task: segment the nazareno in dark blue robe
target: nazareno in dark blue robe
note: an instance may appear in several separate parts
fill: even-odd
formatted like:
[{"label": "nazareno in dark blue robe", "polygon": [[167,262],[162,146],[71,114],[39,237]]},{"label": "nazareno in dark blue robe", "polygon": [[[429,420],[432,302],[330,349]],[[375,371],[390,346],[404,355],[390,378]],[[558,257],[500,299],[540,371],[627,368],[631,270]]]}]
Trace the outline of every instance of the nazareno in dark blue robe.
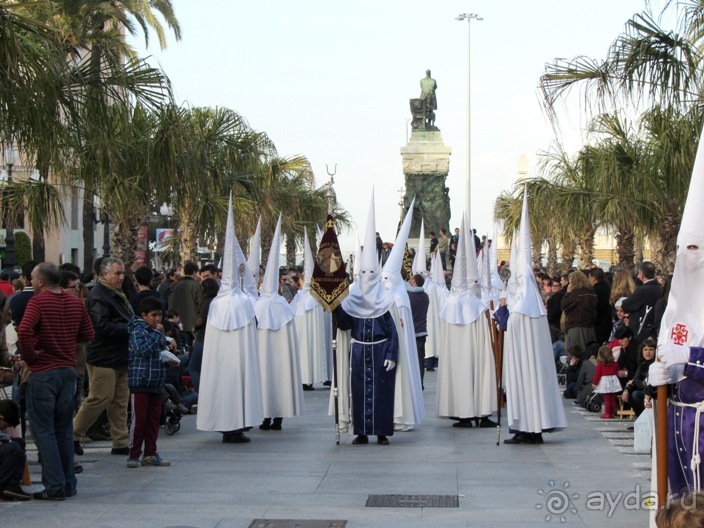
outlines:
[{"label": "nazareno in dark blue robe", "polygon": [[671,397],[672,404],[668,406],[668,468],[670,488],[674,497],[694,492],[697,486],[697,481],[702,479],[702,467],[699,463],[692,467],[693,459],[698,460],[700,452],[704,452],[704,434],[695,435],[697,429],[704,430],[704,416],[697,410],[697,406],[704,406],[704,347],[690,347],[690,356],[689,361],[684,370],[685,379],[674,385]]},{"label": "nazareno in dark blue robe", "polygon": [[398,361],[398,335],[391,315],[388,311],[381,316],[374,318],[353,318],[340,307],[336,310],[338,328],[351,331],[350,366],[351,370],[352,414],[355,435],[375,435],[392,436],[394,430],[393,417],[396,368],[387,372],[384,366],[385,360]]}]

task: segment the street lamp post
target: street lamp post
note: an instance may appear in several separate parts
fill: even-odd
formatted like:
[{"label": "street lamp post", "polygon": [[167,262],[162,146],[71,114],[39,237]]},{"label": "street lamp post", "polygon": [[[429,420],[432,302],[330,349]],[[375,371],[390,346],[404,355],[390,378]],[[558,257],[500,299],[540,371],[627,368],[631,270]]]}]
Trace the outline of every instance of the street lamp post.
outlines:
[{"label": "street lamp post", "polygon": [[460,21],[466,20],[468,24],[468,42],[467,51],[468,55],[467,64],[467,130],[467,153],[466,170],[467,174],[466,189],[466,210],[470,229],[472,225],[471,220],[471,97],[470,99],[471,90],[471,21],[474,20],[480,21],[484,19],[476,13],[462,13],[454,19]]},{"label": "street lamp post", "polygon": [[[13,220],[13,213],[5,214],[5,219],[6,235],[5,240],[6,244],[4,261],[3,263],[6,268],[11,268],[15,266],[15,245]],[[11,144],[4,152],[4,159],[7,170],[7,185],[12,184],[12,170],[16,162],[17,154],[13,146]]]}]

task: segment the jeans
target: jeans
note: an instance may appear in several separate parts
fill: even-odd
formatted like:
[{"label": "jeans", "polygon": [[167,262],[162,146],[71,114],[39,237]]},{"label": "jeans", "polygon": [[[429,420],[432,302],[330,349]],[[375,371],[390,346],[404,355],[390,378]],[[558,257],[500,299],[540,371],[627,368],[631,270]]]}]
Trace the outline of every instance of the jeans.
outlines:
[{"label": "jeans", "polygon": [[197,393],[199,392],[203,352],[203,347],[204,343],[196,341],[191,352],[188,370],[194,387]]},{"label": "jeans", "polygon": [[63,368],[41,373],[34,373],[30,376],[27,386],[27,404],[31,431],[42,460],[42,482],[46,491],[50,494],[66,493],[70,495],[75,493],[77,481],[74,472],[73,430],[72,423],[75,397],[76,373],[74,368]]},{"label": "jeans", "polygon": [[11,484],[19,484],[23,476],[26,458],[26,454],[19,443],[13,442],[0,443],[0,490]]}]

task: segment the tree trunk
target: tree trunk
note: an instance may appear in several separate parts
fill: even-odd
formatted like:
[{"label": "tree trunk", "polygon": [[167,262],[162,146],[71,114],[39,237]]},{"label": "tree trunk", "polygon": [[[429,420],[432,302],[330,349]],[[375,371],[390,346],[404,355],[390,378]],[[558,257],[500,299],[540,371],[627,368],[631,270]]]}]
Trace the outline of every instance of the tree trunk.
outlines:
[{"label": "tree trunk", "polygon": [[578,244],[580,251],[580,269],[587,269],[591,268],[593,257],[594,236],[597,228],[589,224],[589,226],[584,226],[580,231]]},{"label": "tree trunk", "polygon": [[43,232],[41,233],[34,232],[32,239],[32,247],[33,259],[37,262],[45,262],[45,243],[44,236]]},{"label": "tree trunk", "polygon": [[665,275],[673,273],[677,249],[677,238],[681,224],[682,216],[666,211],[663,216],[658,235],[658,241],[660,246],[656,252],[654,247],[652,257],[656,265]]},{"label": "tree trunk", "polygon": [[548,273],[552,276],[557,272],[558,266],[557,241],[553,238],[548,238],[547,241],[548,245],[547,260],[547,265]]},{"label": "tree trunk", "polygon": [[296,266],[296,241],[293,236],[287,235],[286,238],[286,256],[287,266],[290,268]]},{"label": "tree trunk", "polygon": [[561,270],[562,274],[566,274],[573,266],[576,250],[576,244],[572,238],[567,241],[563,241],[561,255]]},{"label": "tree trunk", "polygon": [[94,245],[94,198],[93,187],[90,182],[86,182],[83,194],[83,213],[82,217],[83,237],[84,254],[83,265],[83,271],[86,272],[92,270],[95,258]]},{"label": "tree trunk", "polygon": [[635,266],[635,233],[633,225],[622,225],[617,227],[618,232],[615,237],[617,242],[618,268],[628,271],[632,273]]}]

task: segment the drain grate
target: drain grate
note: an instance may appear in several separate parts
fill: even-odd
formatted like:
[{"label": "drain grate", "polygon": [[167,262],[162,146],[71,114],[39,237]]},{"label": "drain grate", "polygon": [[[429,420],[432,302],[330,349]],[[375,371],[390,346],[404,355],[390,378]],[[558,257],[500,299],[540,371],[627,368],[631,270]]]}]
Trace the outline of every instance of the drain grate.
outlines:
[{"label": "drain grate", "polygon": [[345,528],[347,525],[347,521],[343,520],[305,520],[283,519],[255,519],[249,526],[248,528]]},{"label": "drain grate", "polygon": [[438,508],[459,508],[459,499],[457,495],[369,495],[365,507],[392,507],[403,508],[408,507],[415,508],[419,507]]}]

